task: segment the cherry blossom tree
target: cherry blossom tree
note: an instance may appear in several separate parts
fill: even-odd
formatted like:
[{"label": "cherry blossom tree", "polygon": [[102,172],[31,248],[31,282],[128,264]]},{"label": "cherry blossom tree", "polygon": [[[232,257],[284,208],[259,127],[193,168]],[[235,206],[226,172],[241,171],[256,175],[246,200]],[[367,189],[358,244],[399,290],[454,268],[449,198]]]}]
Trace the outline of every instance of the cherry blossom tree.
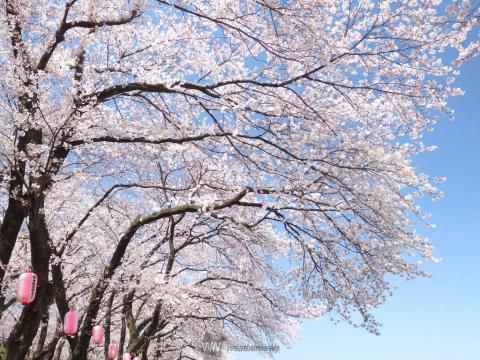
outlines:
[{"label": "cherry blossom tree", "polygon": [[[474,37],[480,12],[466,0],[441,5],[437,0],[362,1],[304,0],[185,1],[181,0],[2,0],[0,14],[0,152],[1,156],[0,297],[1,332],[6,336],[7,360],[24,359],[28,353],[38,359],[70,359],[105,358],[109,342],[119,343],[121,352],[132,352],[146,359],[208,359],[202,351],[203,334],[208,333],[244,343],[289,343],[299,319],[326,316],[379,332],[372,310],[383,302],[390,292],[389,275],[410,278],[426,275],[419,266],[419,259],[434,260],[431,244],[414,230],[427,220],[415,201],[421,196],[441,197],[434,180],[411,165],[412,156],[433,149],[423,144],[420,138],[442,117],[452,115],[446,99],[462,92],[452,84],[461,64],[477,54],[479,46]],[[39,276],[36,301],[24,307],[14,302],[15,280],[29,267]],[[64,337],[61,328],[62,318],[73,307],[82,316],[76,336]],[[91,328],[98,323],[105,327],[105,347],[94,347],[90,342]]]}]

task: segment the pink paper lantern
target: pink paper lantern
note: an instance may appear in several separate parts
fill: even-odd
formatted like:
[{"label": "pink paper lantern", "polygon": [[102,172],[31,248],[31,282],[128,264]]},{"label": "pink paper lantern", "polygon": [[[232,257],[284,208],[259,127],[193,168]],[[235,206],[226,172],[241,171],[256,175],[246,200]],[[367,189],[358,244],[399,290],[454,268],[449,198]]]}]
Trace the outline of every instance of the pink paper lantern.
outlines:
[{"label": "pink paper lantern", "polygon": [[101,325],[97,325],[93,327],[92,332],[92,341],[96,344],[98,345],[102,343],[103,341],[103,328]]},{"label": "pink paper lantern", "polygon": [[113,343],[110,343],[108,349],[108,359],[111,360],[115,359],[117,357],[119,348],[117,344]]},{"label": "pink paper lantern", "polygon": [[130,353],[125,353],[124,352],[123,357],[122,359],[125,360],[132,360],[132,358]]},{"label": "pink paper lantern", "polygon": [[78,317],[77,312],[73,309],[70,310],[70,311],[65,314],[64,321],[64,333],[67,335],[72,335],[76,333],[78,329]]},{"label": "pink paper lantern", "polygon": [[36,293],[37,283],[37,279],[38,281],[37,275],[30,271],[20,275],[17,284],[16,293],[16,297],[17,301],[24,305],[26,305],[34,301]]}]

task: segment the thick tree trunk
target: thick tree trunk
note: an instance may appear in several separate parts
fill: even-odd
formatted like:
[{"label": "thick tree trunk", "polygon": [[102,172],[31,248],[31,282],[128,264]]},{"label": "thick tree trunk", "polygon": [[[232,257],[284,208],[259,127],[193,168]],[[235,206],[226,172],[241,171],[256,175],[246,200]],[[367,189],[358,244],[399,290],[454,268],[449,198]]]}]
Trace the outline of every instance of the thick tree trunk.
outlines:
[{"label": "thick tree trunk", "polygon": [[120,340],[119,343],[119,352],[121,355],[124,351],[126,335],[126,321],[124,313],[122,313],[121,322]]},{"label": "thick tree trunk", "polygon": [[7,209],[5,213],[4,220],[0,227],[0,259],[1,263],[0,270],[0,284],[4,277],[5,273],[4,269],[8,264],[16,242],[20,229],[25,217],[25,211],[20,200],[17,199],[15,193],[21,189],[21,184],[17,184],[17,180],[12,180],[10,186],[12,190],[10,196]]},{"label": "thick tree trunk", "polygon": [[105,321],[105,325],[104,332],[105,336],[104,349],[105,360],[108,360],[108,351],[109,345],[111,341],[110,334],[111,336],[111,312],[115,296],[115,292],[113,291],[112,291],[107,304],[107,309]]},{"label": "thick tree trunk", "polygon": [[[7,353],[6,360],[24,360],[33,341],[37,332],[42,316],[48,307],[51,298],[52,288],[48,283],[42,282],[37,290],[36,298],[34,302],[24,307],[20,318],[10,335],[7,341]],[[39,272],[36,267],[35,272]]]},{"label": "thick tree trunk", "polygon": [[[49,244],[49,236],[44,213],[44,197],[41,185],[42,177],[31,177],[31,183],[39,189],[30,195],[29,224],[32,269],[37,274],[39,281],[39,285],[34,302],[24,307],[20,318],[10,335],[7,344],[7,355],[6,360],[23,360],[32,344],[37,332],[42,318],[49,306],[53,297],[53,287],[49,282],[49,265],[51,254],[51,250]],[[32,142],[36,144],[40,144],[42,139],[42,132],[38,130],[32,134]]]},{"label": "thick tree trunk", "polygon": [[48,330],[49,316],[49,312],[47,307],[47,311],[44,314],[41,321],[41,328],[38,342],[36,348],[34,356],[34,359],[38,358],[40,355],[43,349],[44,348]]},{"label": "thick tree trunk", "polygon": [[73,352],[72,360],[86,360],[87,358],[88,347],[90,342],[90,336],[92,327],[98,313],[102,299],[107,287],[107,283],[105,280],[101,280],[94,289],[91,295],[90,301],[88,306],[80,329],[79,334],[75,348]]},{"label": "thick tree trunk", "polygon": [[[23,203],[22,205],[23,187],[26,165],[25,160],[16,159],[10,170],[9,197],[8,206],[4,216],[3,222],[0,227],[0,293],[1,295],[1,286],[5,273],[5,268],[8,264],[24,219],[27,215]],[[30,65],[28,56],[23,45],[22,34],[22,30],[18,16],[15,3],[7,0],[5,6],[10,33],[10,39],[14,56],[19,62],[23,71],[29,75],[33,73]],[[36,100],[35,94],[23,93],[18,99],[20,113],[29,114],[34,119],[35,108],[34,104]],[[28,130],[24,135],[20,135],[16,145],[18,153],[25,152],[26,148],[29,143],[32,131]],[[26,87],[30,87],[34,84],[28,77],[22,82]],[[0,309],[4,301],[3,297],[0,295]],[[19,130],[26,130],[28,129],[16,129]]]},{"label": "thick tree trunk", "polygon": [[[9,186],[9,198],[3,221],[0,227],[0,319],[5,307],[5,299],[2,293],[2,284],[5,274],[5,270],[10,260],[17,238],[26,215],[25,207],[22,203],[23,189],[23,177],[25,173],[25,161],[19,161],[12,169],[10,174],[11,178]],[[20,151],[24,151],[27,141],[27,137],[21,136],[16,148]]]}]

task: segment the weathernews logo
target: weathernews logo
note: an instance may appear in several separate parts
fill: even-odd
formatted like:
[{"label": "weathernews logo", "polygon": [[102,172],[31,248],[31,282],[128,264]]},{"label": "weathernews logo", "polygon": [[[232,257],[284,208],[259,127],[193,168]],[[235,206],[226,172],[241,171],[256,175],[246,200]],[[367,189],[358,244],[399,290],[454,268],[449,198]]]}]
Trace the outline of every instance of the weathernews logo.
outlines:
[{"label": "weathernews logo", "polygon": [[203,339],[202,348],[202,352],[209,355],[216,357],[221,357],[223,353],[228,352],[256,352],[271,353],[275,353],[279,352],[279,345],[265,345],[261,344],[257,345],[237,345],[231,344],[227,342],[225,337],[208,333],[206,333]]}]

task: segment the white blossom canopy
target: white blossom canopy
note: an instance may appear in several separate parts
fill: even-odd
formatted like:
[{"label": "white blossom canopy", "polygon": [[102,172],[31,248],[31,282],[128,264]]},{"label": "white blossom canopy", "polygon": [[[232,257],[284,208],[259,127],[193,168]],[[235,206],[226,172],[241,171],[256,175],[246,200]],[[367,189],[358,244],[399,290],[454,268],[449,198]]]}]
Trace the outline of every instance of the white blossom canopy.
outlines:
[{"label": "white blossom canopy", "polygon": [[[417,261],[422,258],[433,260],[431,244],[415,231],[418,224],[426,221],[415,200],[427,194],[436,199],[441,197],[434,180],[411,165],[412,156],[433,149],[421,143],[422,135],[442,117],[452,115],[446,100],[462,91],[452,85],[459,66],[478,52],[479,44],[472,39],[480,12],[467,1],[454,1],[443,8],[437,0],[362,1],[304,0],[185,1],[181,0],[2,0],[0,36],[0,203],[2,214],[0,233],[0,331],[6,336],[7,360],[23,359],[29,350],[40,359],[63,358],[86,359],[87,355],[103,358],[105,349],[89,347],[91,327],[97,323],[105,325],[106,341],[120,343],[121,349],[151,359],[208,359],[210,355],[201,351],[204,333],[243,343],[287,343],[293,336],[297,319],[328,314],[378,333],[378,324],[370,312],[390,294],[389,275],[411,278],[424,275]],[[21,272],[31,267],[40,278],[36,301],[27,307],[14,304],[15,281]],[[64,338],[58,325],[69,308],[76,308],[82,318],[77,337]]]}]

